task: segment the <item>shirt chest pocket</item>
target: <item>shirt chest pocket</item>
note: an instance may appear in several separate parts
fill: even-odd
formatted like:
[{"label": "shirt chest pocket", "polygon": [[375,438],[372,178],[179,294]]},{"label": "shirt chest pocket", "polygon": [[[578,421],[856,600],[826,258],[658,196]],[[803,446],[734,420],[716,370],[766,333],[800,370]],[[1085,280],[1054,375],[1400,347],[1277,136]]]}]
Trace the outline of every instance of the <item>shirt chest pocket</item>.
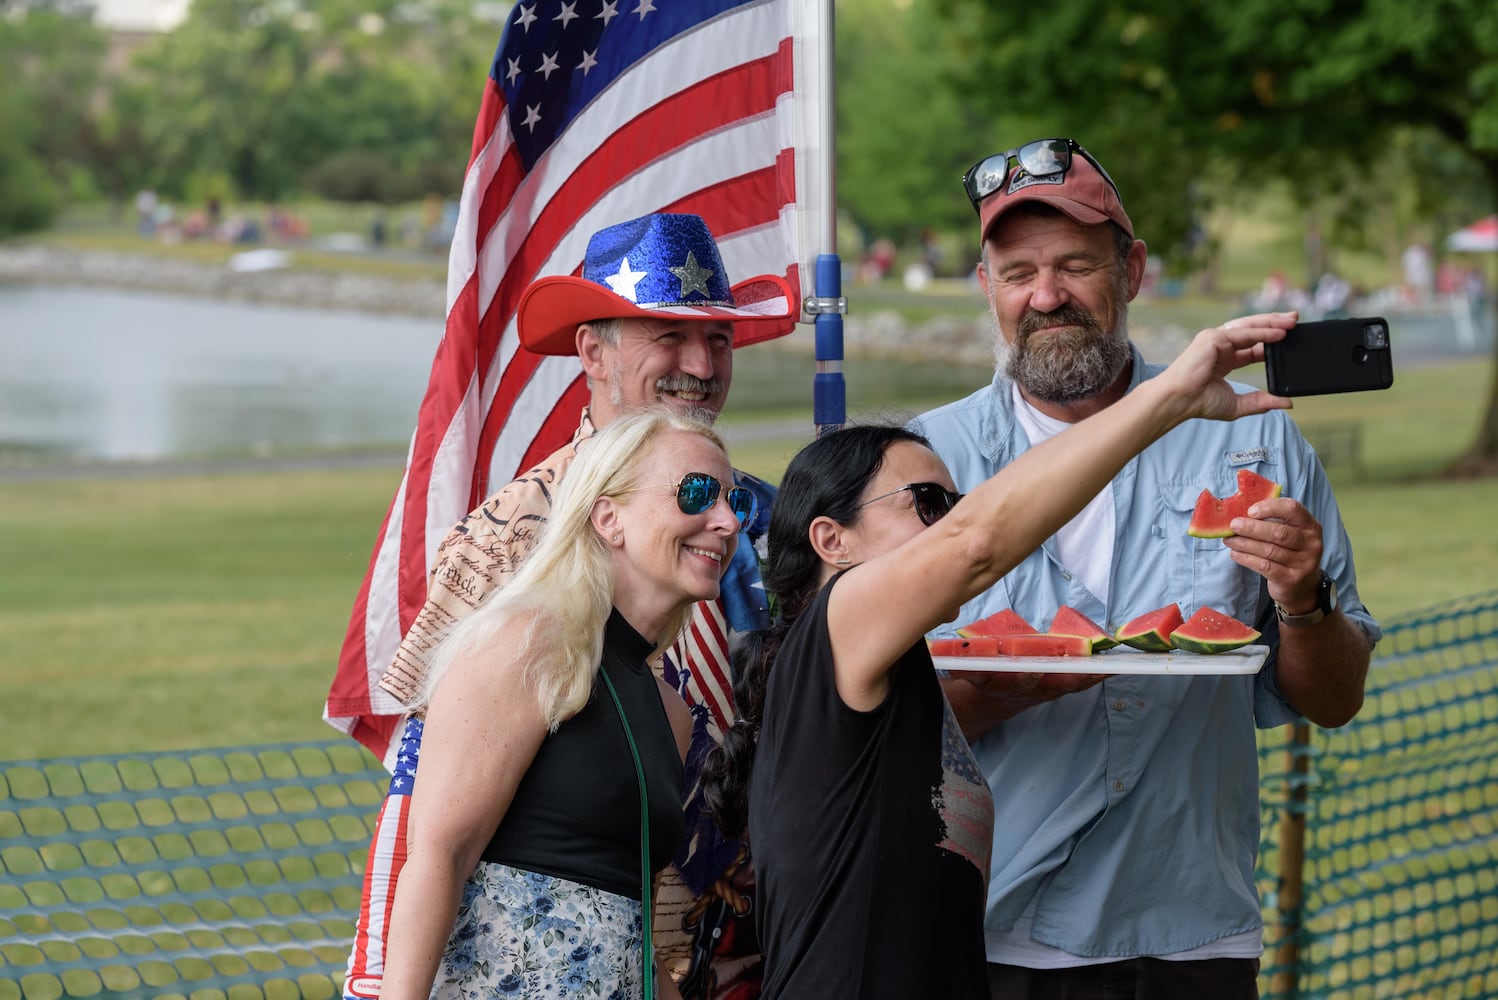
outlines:
[{"label": "shirt chest pocket", "polygon": [[1170,592],[1188,616],[1200,607],[1208,606],[1243,621],[1253,621],[1261,576],[1234,563],[1222,539],[1190,537],[1187,532],[1197,501],[1204,489],[1221,498],[1236,491],[1236,475],[1234,471],[1218,479],[1161,484],[1161,511],[1154,533],[1167,551],[1166,568]]}]

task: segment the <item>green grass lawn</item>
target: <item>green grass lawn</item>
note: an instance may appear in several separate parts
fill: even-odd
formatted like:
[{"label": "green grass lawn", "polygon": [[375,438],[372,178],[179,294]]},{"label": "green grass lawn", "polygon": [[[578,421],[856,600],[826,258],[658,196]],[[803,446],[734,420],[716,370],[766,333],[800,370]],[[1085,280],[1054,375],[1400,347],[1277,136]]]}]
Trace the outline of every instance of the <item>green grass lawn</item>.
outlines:
[{"label": "green grass lawn", "polygon": [[[444,280],[448,268],[445,256],[434,253],[424,255],[414,251],[369,251],[350,253],[319,249],[314,245],[294,245],[282,248],[289,252],[289,265],[303,271],[347,273],[386,278]],[[111,229],[80,231],[61,230],[34,237],[28,237],[28,241],[83,251],[105,251],[136,254],[143,250],[143,240],[132,231]],[[191,261],[200,264],[224,265],[235,255],[253,247],[206,241],[149,244],[150,253],[163,258]]]},{"label": "green grass lawn", "polygon": [[375,470],[4,484],[0,489],[0,546],[7,570],[0,578],[0,634],[5,636],[0,672],[5,677],[7,730],[7,758],[206,746],[332,736],[318,717],[342,634],[381,519],[398,480],[399,468]]},{"label": "green grass lawn", "polygon": [[[398,481],[399,467],[390,468],[6,483],[0,487],[0,628],[7,721],[5,755],[10,759],[320,738],[334,734],[319,716],[348,617],[380,523]],[[1377,615],[1391,615],[1498,586],[1497,480],[1445,481],[1430,477],[1467,442],[1492,366],[1468,363],[1401,373],[1387,392],[1299,400],[1295,412],[1301,420],[1357,419],[1364,427],[1365,469],[1331,469],[1356,551],[1362,594]],[[734,449],[737,465],[774,480],[811,428],[803,433]]]},{"label": "green grass lawn", "polygon": [[[399,245],[394,231],[404,217],[420,218],[421,205],[404,205],[385,208],[370,204],[342,204],[320,201],[309,201],[283,206],[308,222],[311,231],[307,242],[279,245],[290,254],[289,266],[302,271],[339,272],[396,279],[445,280],[448,263],[445,250]],[[225,243],[207,239],[172,241],[143,238],[137,231],[132,210],[115,215],[106,204],[87,204],[70,207],[52,230],[24,237],[25,241],[78,250],[142,254],[215,265],[225,265],[232,256],[256,246]],[[385,248],[346,252],[323,248],[320,241],[334,234],[351,234],[367,238],[376,215],[385,218],[392,235]],[[225,218],[237,213],[265,221],[267,205],[229,205],[224,208]]]}]

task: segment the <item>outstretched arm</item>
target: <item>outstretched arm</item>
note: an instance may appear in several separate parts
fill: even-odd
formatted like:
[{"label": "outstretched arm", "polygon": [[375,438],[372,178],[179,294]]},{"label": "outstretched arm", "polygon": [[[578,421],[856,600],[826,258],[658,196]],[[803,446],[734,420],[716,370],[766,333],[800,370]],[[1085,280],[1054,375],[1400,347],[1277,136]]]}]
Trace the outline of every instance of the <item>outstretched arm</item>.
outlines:
[{"label": "outstretched arm", "polygon": [[[952,618],[962,603],[989,588],[1079,512],[1133,456],[1180,423],[1195,418],[1226,420],[1292,405],[1289,400],[1260,391],[1238,394],[1224,379],[1232,370],[1263,360],[1263,344],[1280,339],[1294,322],[1294,314],[1270,314],[1234,320],[1233,325],[1203,330],[1164,372],[1149,380],[1111,406],[1028,451],[973,490],[950,514],[907,543],[848,572],[830,597],[829,619],[839,690],[880,691],[891,665],[900,654],[929,630]],[[1011,715],[1026,704],[1001,680],[991,691],[1004,691],[993,711]],[[968,731],[979,731],[995,723],[978,713],[961,720]],[[1068,688],[1049,684],[1040,691],[1059,697]],[[1033,684],[1027,704],[1038,701]]]}]

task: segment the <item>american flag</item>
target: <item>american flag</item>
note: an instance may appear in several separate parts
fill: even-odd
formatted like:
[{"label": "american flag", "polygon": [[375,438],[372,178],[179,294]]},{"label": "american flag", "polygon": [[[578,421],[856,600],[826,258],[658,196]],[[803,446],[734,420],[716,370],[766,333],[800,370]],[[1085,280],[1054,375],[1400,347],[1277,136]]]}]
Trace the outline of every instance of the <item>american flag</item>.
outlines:
[{"label": "american flag", "polygon": [[392,776],[387,794],[376,820],[375,833],[367,860],[360,909],[345,982],[345,996],[378,998],[383,968],[385,937],[394,903],[392,868],[398,872],[407,854],[407,824],[424,723],[413,717],[393,756]]},{"label": "american flag", "polygon": [[[829,0],[542,0],[514,5],[503,32],[481,101],[450,254],[445,334],[437,350],[402,480],[383,525],[353,612],[323,716],[392,765],[391,743],[403,706],[376,686],[423,601],[437,546],[450,528],[490,492],[564,443],[576,425],[587,392],[576,359],[538,356],[520,348],[513,318],[521,292],[540,274],[578,273],[589,236],[599,228],[655,211],[694,212],[709,223],[733,281],[769,272],[785,276],[798,300],[811,290],[801,282],[827,231],[832,191],[816,190],[830,143],[825,101],[807,94],[827,73],[816,34],[830,25]],[[782,329],[757,330],[758,340],[791,332],[789,320]]]}]

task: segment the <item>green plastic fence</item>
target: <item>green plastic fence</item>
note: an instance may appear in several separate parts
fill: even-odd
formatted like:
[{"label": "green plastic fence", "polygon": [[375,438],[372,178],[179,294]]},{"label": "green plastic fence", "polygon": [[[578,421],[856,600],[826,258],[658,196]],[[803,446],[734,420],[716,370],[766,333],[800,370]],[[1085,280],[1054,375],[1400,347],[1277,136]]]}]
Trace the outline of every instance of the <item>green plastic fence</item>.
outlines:
[{"label": "green plastic fence", "polygon": [[[389,778],[372,757],[345,739],[325,743],[0,763],[0,1000],[149,997],[188,1000],[322,1000],[336,996],[353,929],[371,824]],[[1259,875],[1267,928],[1261,992],[1266,999],[1498,998],[1498,594],[1496,590],[1386,624],[1359,717],[1338,731],[1311,730],[1308,745],[1296,748],[1289,727],[1262,734],[1263,836]],[[1285,818],[1305,824],[1302,903],[1292,908],[1281,874]]]},{"label": "green plastic fence", "polygon": [[[1259,882],[1265,903],[1266,943],[1261,995],[1276,1000],[1295,996],[1331,1000],[1374,998],[1498,998],[1498,591],[1462,599],[1387,624],[1368,679],[1366,704],[1354,721],[1338,730],[1311,729],[1309,747],[1293,748],[1288,727],[1264,734],[1261,746],[1264,808]],[[1281,818],[1286,809],[1304,819],[1304,893],[1298,921],[1281,915]],[[1292,967],[1278,950],[1287,940],[1299,953]],[[1305,762],[1305,777],[1295,775],[1292,763],[1297,755]],[[1304,790],[1304,804],[1294,801],[1297,787]]]},{"label": "green plastic fence", "polygon": [[0,764],[0,1000],[53,1000],[60,997],[313,1000],[337,996],[352,934],[372,820],[389,780],[375,759],[345,739],[325,743],[111,757],[85,757]]}]

